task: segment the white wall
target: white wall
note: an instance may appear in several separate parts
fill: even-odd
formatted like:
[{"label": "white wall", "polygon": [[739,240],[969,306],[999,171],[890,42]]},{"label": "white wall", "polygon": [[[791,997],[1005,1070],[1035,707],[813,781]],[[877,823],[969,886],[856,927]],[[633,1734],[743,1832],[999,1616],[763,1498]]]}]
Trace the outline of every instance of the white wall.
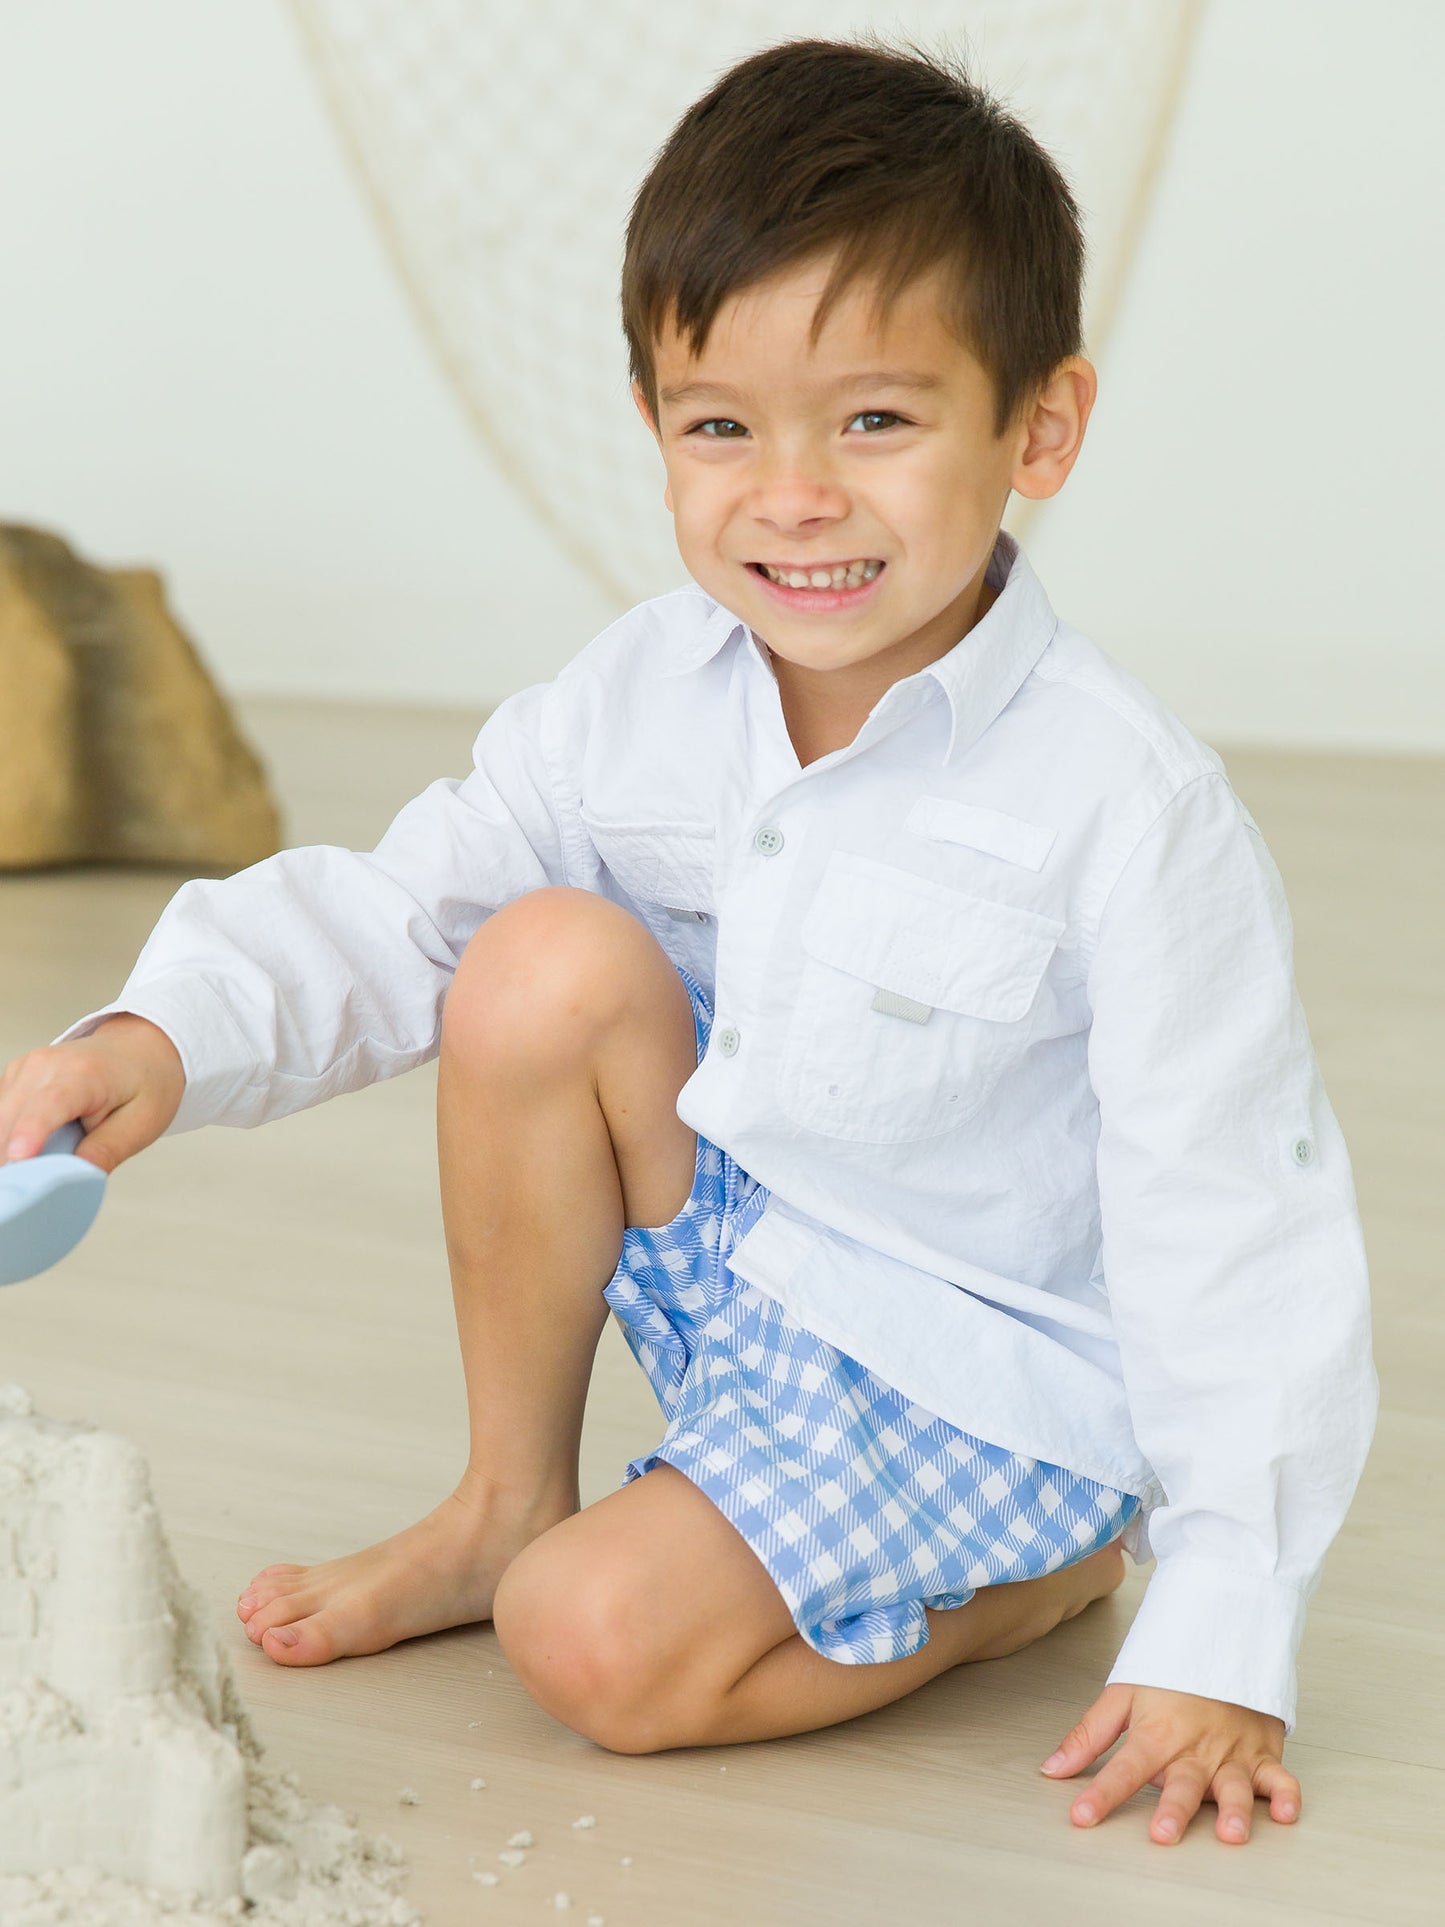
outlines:
[{"label": "white wall", "polygon": [[[102,562],[155,562],[223,682],[235,689],[484,703],[551,673],[616,612],[563,556],[477,446],[418,334],[334,139],[280,0],[11,1],[0,24],[0,243],[0,517],[53,527]],[[1445,288],[1437,236],[1444,150],[1433,80],[1445,67],[1445,11],[1430,0],[1209,0],[1174,139],[1113,339],[1097,353],[1102,391],[1081,461],[1064,493],[1037,516],[1027,542],[1057,608],[1152,684],[1206,738],[1445,749],[1439,465],[1445,406],[1434,372]]]},{"label": "white wall", "polygon": [[1445,322],[1445,122],[1439,110],[1439,77],[1445,69],[1445,9],[1433,0],[1209,0],[1170,150],[1118,322],[1100,362],[1100,396],[1078,467],[1030,531],[1029,551],[1058,609],[1153,686],[1207,739],[1445,749],[1445,496],[1438,453],[1445,441],[1445,390],[1438,373]]},{"label": "white wall", "polygon": [[6,287],[0,321],[0,518],[52,526],[97,560],[156,562],[218,676],[232,689],[485,703],[550,674],[617,611],[565,561],[479,448],[429,354],[378,242],[280,0],[8,0],[0,29],[0,255]]}]

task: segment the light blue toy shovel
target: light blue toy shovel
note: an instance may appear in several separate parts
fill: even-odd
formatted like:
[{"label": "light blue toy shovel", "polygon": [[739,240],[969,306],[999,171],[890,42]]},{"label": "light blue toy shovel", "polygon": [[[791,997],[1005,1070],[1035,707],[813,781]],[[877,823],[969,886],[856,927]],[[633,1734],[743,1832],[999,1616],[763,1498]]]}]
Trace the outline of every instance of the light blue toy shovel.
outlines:
[{"label": "light blue toy shovel", "polygon": [[35,1156],[0,1166],[0,1286],[16,1283],[46,1271],[65,1257],[91,1227],[99,1210],[107,1177],[98,1167],[72,1154],[85,1134],[80,1122],[71,1122],[53,1133]]}]

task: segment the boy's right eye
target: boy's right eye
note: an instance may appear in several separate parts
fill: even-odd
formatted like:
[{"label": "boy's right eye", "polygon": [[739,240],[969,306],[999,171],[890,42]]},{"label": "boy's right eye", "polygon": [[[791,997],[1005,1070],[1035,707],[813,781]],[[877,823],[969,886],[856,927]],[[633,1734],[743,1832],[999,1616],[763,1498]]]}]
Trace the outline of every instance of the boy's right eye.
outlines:
[{"label": "boy's right eye", "polygon": [[[746,431],[742,424],[727,418],[713,418],[696,424],[686,432],[690,434],[705,433],[714,430],[737,430],[744,435]],[[732,439],[737,438],[730,434],[713,434],[708,438],[719,439]]]}]

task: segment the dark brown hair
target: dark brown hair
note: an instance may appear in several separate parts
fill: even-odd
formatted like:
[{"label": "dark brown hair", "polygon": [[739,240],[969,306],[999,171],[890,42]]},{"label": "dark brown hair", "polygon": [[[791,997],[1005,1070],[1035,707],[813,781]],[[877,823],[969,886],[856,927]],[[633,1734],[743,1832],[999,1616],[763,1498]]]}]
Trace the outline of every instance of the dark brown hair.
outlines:
[{"label": "dark brown hair", "polygon": [[946,274],[948,322],[994,380],[996,433],[1000,435],[1066,357],[1083,352],[1081,310],[1085,246],[1077,205],[1059,168],[1026,127],[969,77],[960,56],[891,47],[866,35],[855,41],[796,40],[768,47],[736,64],[682,116],[638,191],[628,223],[621,287],[622,320],[632,372],[657,420],[653,344],[669,321],[700,354],[719,308],[734,292],[834,247],[838,256],[812,320],[815,347],[835,300],[858,278],[873,278],[878,317],[919,274],[941,263]]}]

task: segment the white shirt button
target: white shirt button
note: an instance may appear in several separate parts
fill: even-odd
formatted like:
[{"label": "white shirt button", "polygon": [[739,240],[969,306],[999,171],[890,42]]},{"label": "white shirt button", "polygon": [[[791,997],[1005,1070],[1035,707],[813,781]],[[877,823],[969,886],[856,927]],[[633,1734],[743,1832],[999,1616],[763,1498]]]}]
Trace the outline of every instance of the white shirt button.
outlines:
[{"label": "white shirt button", "polygon": [[1297,1164],[1304,1167],[1313,1161],[1315,1154],[1315,1149],[1311,1139],[1307,1137],[1299,1137],[1293,1145],[1293,1155]]},{"label": "white shirt button", "polygon": [[720,1052],[724,1055],[730,1057],[736,1053],[739,1047],[740,1039],[738,1031],[730,1026],[724,1028],[717,1033],[717,1042]]},{"label": "white shirt button", "polygon": [[774,854],[783,847],[784,839],[782,832],[773,827],[766,827],[759,830],[754,837],[754,846],[761,854],[768,855]]}]

